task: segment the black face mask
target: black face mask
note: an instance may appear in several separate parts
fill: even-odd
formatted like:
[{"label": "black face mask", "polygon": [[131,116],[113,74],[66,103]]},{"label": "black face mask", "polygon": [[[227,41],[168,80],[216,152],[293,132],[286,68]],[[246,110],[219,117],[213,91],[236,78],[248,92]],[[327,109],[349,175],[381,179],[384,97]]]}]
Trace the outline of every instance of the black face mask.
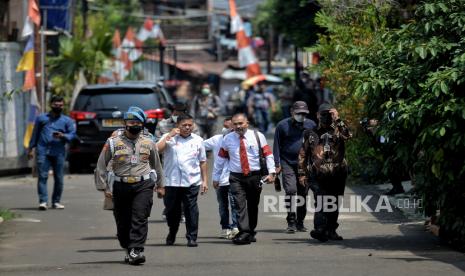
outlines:
[{"label": "black face mask", "polygon": [[126,130],[130,133],[134,135],[136,135],[140,133],[142,131],[143,127],[138,125],[133,125],[135,126],[126,126]]},{"label": "black face mask", "polygon": [[63,110],[63,108],[59,107],[52,107],[51,110],[56,114],[60,114]]},{"label": "black face mask", "polygon": [[332,114],[328,112],[323,112],[325,113],[321,113],[320,119],[320,123],[323,125],[328,126],[332,124],[333,122]]}]

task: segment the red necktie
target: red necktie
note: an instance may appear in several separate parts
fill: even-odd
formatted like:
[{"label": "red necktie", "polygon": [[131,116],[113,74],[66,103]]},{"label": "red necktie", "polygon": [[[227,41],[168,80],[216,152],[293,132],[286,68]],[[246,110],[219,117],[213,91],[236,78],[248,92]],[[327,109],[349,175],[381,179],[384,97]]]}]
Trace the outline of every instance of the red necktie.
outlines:
[{"label": "red necktie", "polygon": [[246,148],[244,140],[245,138],[244,136],[240,136],[240,159],[242,171],[245,176],[246,176],[250,173],[250,169],[248,160]]}]

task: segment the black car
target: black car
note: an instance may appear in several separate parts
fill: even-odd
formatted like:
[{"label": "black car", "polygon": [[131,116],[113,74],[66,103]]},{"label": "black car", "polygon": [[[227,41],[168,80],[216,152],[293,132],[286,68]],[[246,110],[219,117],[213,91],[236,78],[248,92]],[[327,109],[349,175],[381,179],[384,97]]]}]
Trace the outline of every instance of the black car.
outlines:
[{"label": "black car", "polygon": [[146,126],[151,133],[154,133],[158,121],[168,116],[169,105],[173,104],[173,100],[166,90],[161,85],[151,82],[124,82],[112,84],[106,84],[90,85],[83,88],[80,92],[77,97],[70,115],[76,122],[76,127],[77,139],[71,143],[68,156],[69,166],[70,173],[80,172],[85,169],[89,169],[96,164],[99,155],[106,140],[111,135],[113,131],[123,126],[123,114],[127,111],[130,106],[136,106],[142,108],[145,112],[148,118]]}]

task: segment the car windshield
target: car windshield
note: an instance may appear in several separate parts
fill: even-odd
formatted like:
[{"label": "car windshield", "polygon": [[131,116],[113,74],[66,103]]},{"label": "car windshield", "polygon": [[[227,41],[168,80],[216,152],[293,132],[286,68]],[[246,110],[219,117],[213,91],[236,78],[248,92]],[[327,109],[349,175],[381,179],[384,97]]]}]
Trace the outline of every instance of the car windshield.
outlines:
[{"label": "car windshield", "polygon": [[154,109],[160,107],[159,95],[152,90],[148,89],[117,89],[119,90],[104,89],[100,90],[94,89],[92,90],[85,90],[80,93],[75,103],[74,110],[89,111],[108,111],[115,110],[125,111],[131,106],[137,106],[145,110]]}]

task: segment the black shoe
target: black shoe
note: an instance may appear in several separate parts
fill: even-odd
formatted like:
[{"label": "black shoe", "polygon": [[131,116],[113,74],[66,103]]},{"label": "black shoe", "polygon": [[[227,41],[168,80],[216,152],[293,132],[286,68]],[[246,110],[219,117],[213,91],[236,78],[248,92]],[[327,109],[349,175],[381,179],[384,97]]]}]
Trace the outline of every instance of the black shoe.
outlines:
[{"label": "black shoe", "polygon": [[389,191],[384,194],[387,195],[394,195],[398,194],[405,193],[405,189],[404,191],[403,187],[394,187]]},{"label": "black shoe", "polygon": [[327,236],[329,240],[343,240],[343,237],[337,234],[338,233],[334,230],[327,232]]},{"label": "black shoe", "polygon": [[170,246],[174,244],[176,239],[176,234],[170,232],[166,238],[166,245]]},{"label": "black shoe", "polygon": [[237,235],[236,236],[233,240],[232,240],[234,244],[239,245],[243,245],[250,244],[251,242],[251,236],[249,234],[245,233],[241,233]]},{"label": "black shoe", "polygon": [[132,265],[138,265],[143,263],[146,261],[145,257],[140,249],[134,248],[133,247],[130,251],[129,256],[129,264]]},{"label": "black shoe", "polygon": [[129,250],[127,249],[125,249],[126,254],[124,258],[124,262],[127,263],[129,263]]},{"label": "black shoe", "polygon": [[301,225],[297,225],[296,228],[298,232],[308,232],[308,230],[303,224]]},{"label": "black shoe", "polygon": [[320,240],[318,241],[324,242],[328,241],[328,237],[326,235],[324,231],[318,230],[313,230],[310,232],[310,236],[315,239]]},{"label": "black shoe", "polygon": [[297,227],[293,224],[289,224],[287,228],[286,229],[286,233],[290,234],[294,234],[297,230]]},{"label": "black shoe", "polygon": [[251,236],[250,236],[249,240],[250,238],[250,242],[257,242],[255,235]]},{"label": "black shoe", "polygon": [[194,240],[188,240],[187,245],[189,247],[197,247],[198,245],[196,241]]}]

